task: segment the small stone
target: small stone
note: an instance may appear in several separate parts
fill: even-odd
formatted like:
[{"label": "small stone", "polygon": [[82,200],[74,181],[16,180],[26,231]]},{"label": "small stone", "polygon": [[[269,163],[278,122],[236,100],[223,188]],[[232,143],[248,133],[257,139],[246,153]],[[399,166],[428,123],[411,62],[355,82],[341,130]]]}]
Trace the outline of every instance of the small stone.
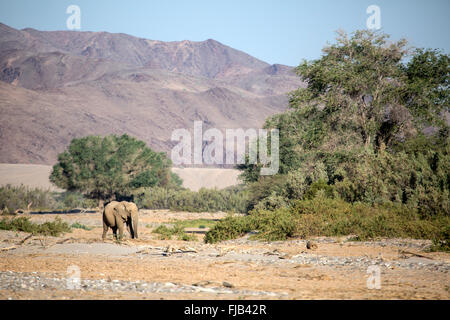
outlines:
[{"label": "small stone", "polygon": [[212,283],[209,281],[202,281],[192,284],[192,286],[203,286],[201,287],[209,285]]},{"label": "small stone", "polygon": [[234,287],[231,283],[224,281],[222,284],[223,286],[229,288],[233,288]]},{"label": "small stone", "polygon": [[170,282],[166,282],[164,285],[167,287],[175,287],[175,284],[174,284]]},{"label": "small stone", "polygon": [[318,248],[317,244],[313,242],[308,240],[306,244],[306,248],[310,250],[314,250]]}]

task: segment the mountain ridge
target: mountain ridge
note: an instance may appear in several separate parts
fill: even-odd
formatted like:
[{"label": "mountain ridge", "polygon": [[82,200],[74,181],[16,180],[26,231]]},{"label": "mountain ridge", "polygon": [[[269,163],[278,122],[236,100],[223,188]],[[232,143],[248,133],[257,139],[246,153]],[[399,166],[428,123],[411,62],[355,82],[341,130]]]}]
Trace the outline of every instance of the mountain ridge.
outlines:
[{"label": "mountain ridge", "polygon": [[287,105],[287,93],[303,84],[290,66],[272,65],[211,39],[200,42],[185,41],[165,42],[139,38],[124,34],[84,31],[40,31],[28,28],[19,31],[0,23],[0,108],[2,116],[0,120],[0,162],[17,163],[54,164],[57,154],[65,149],[73,138],[94,134],[101,135],[126,133],[145,141],[148,145],[158,151],[168,152],[174,144],[170,139],[172,130],[179,128],[192,129],[194,120],[204,121],[205,125],[222,129],[229,128],[256,128],[262,126],[266,117],[284,110]]}]

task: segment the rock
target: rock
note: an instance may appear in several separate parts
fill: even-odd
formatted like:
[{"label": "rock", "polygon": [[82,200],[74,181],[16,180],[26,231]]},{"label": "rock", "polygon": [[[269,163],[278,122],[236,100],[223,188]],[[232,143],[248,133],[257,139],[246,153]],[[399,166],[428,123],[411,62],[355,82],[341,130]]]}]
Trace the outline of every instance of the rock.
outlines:
[{"label": "rock", "polygon": [[166,253],[172,253],[176,251],[176,250],[172,245],[168,245],[165,250]]},{"label": "rock", "polygon": [[192,286],[199,286],[203,287],[213,284],[213,282],[209,281],[202,281],[192,284]]},{"label": "rock", "polygon": [[163,284],[167,287],[175,287],[176,285],[170,282],[167,282]]},{"label": "rock", "polygon": [[223,286],[229,288],[233,288],[234,287],[231,283],[224,281],[222,284]]},{"label": "rock", "polygon": [[306,244],[306,248],[310,250],[314,250],[318,248],[318,245],[317,244],[313,242],[308,240]]}]

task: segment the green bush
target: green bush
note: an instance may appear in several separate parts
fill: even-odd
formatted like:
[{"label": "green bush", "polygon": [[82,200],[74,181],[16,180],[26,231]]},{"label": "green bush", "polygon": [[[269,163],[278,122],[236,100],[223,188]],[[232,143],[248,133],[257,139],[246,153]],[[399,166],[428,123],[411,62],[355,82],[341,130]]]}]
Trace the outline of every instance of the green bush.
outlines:
[{"label": "green bush", "polygon": [[370,205],[362,203],[356,203],[352,204],[338,199],[316,198],[311,200],[299,201],[290,209],[297,217],[296,235],[305,238],[313,236],[330,236],[355,235],[360,239],[371,239],[381,237],[386,237],[426,239],[432,239],[438,235],[440,226],[450,223],[450,219],[442,216],[427,219],[423,219],[417,212],[399,204]]},{"label": "green bush", "polygon": [[204,240],[205,243],[214,243],[230,239],[233,239],[243,235],[246,233],[255,229],[255,226],[250,216],[236,217],[229,216],[224,219],[218,222],[210,231],[206,233]]},{"label": "green bush", "polygon": [[58,216],[54,221],[50,222],[46,222],[42,224],[37,224],[30,221],[28,217],[21,217],[17,218],[9,219],[4,217],[0,222],[0,229],[3,230],[21,231],[36,234],[48,236],[57,236],[61,234],[61,233],[70,232],[71,230],[70,226],[65,222],[63,222]]},{"label": "green bush", "polygon": [[321,179],[311,184],[304,197],[306,199],[313,199],[318,193],[318,192],[322,191],[327,198],[333,198],[337,197],[337,194],[333,185],[329,185],[325,180]]},{"label": "green bush", "polygon": [[450,227],[447,223],[447,225],[442,225],[438,233],[432,240],[433,240],[433,244],[431,248],[430,247],[431,251],[443,251],[450,252]]},{"label": "green bush", "polygon": [[154,230],[151,232],[159,234],[161,239],[164,240],[171,240],[173,236],[177,236],[178,241],[179,240],[188,241],[195,241],[197,238],[193,235],[186,234],[183,226],[176,224],[172,227],[168,227],[165,225],[161,225],[159,226]]},{"label": "green bush", "polygon": [[[204,240],[207,243],[214,243],[239,237],[251,231],[258,231],[253,238],[262,239],[269,241],[284,240],[294,235],[295,227],[295,221],[294,217],[285,207],[276,211],[263,210],[243,217],[228,217],[218,222],[210,231],[206,233]],[[277,215],[273,213],[277,211]]]},{"label": "green bush", "polygon": [[71,192],[67,191],[57,195],[57,199],[60,203],[58,207],[58,209],[68,209],[81,208],[85,209],[90,208],[94,208],[98,205],[96,201],[92,199],[88,199],[78,192]]},{"label": "green bush", "polygon": [[74,223],[69,227],[73,228],[82,229],[88,231],[92,230],[92,228],[88,227],[85,225],[81,224],[78,222]]},{"label": "green bush", "polygon": [[95,200],[85,198],[81,193],[75,192],[52,192],[52,191],[40,188],[33,188],[26,186],[16,186],[6,185],[0,187],[0,210],[6,211],[9,213],[13,213],[18,209],[26,210],[31,202],[30,210],[41,211],[65,210],[79,208],[94,208],[97,204]]},{"label": "green bush", "polygon": [[241,187],[230,187],[222,190],[212,189],[207,189],[203,188],[196,192],[186,189],[171,189],[157,187],[153,188],[144,188],[135,193],[135,201],[139,207],[149,209],[168,209],[176,211],[205,212],[215,212],[219,211],[232,212],[245,212],[247,205],[248,192]]},{"label": "green bush", "polygon": [[0,209],[4,209],[7,208],[9,213],[14,213],[17,209],[21,209],[25,210],[31,202],[31,207],[35,209],[56,209],[58,206],[58,204],[54,197],[53,193],[51,191],[39,188],[33,188],[21,185],[22,186],[18,186],[6,185],[0,187]]},{"label": "green bush", "polygon": [[191,220],[181,220],[175,221],[175,224],[184,228],[210,228],[214,227],[217,223],[217,221],[209,219],[195,219]]},{"label": "green bush", "polygon": [[[253,210],[259,203],[259,208],[277,207],[281,205],[283,201],[282,199],[285,195],[286,185],[286,180],[284,176],[280,175],[274,175],[272,176],[261,176],[257,181],[253,182],[248,185],[248,191],[249,195],[248,204],[245,211],[241,212],[247,212]],[[267,199],[270,197],[272,199]]]},{"label": "green bush", "polygon": [[349,203],[339,199],[331,199],[326,197],[323,191],[311,200],[297,200],[290,208],[282,208],[271,211],[267,210],[254,210],[248,216],[228,218],[221,221],[206,234],[205,241],[211,243],[235,238],[253,230],[257,230],[256,238],[272,241],[277,240],[282,240],[292,237],[308,238],[314,236],[333,236],[354,235],[361,240],[380,238],[400,238],[433,239],[442,246],[448,245],[448,227],[450,223],[450,217],[442,215],[432,217],[425,219],[416,211],[410,209],[404,205],[398,204],[369,205],[362,203]]},{"label": "green bush", "polygon": [[253,212],[249,217],[252,222],[250,223],[258,232],[253,238],[259,239],[263,239],[269,241],[285,240],[290,237],[294,236],[296,229],[296,221],[294,216],[289,209],[285,208],[281,208],[274,211],[265,210]]}]

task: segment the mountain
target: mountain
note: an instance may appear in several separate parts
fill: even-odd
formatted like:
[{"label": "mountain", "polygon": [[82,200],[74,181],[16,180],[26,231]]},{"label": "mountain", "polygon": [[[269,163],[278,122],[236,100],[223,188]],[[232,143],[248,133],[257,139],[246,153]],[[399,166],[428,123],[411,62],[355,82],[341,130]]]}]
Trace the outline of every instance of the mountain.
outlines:
[{"label": "mountain", "polygon": [[280,65],[270,65],[247,54],[210,39],[199,42],[188,41],[164,42],[139,38],[124,34],[97,32],[18,30],[0,23],[0,162],[19,163],[54,164],[58,153],[64,150],[73,138],[94,134],[101,135],[127,133],[147,142],[149,146],[158,151],[169,151],[174,144],[170,139],[172,131],[179,128],[192,129],[194,120],[203,120],[205,127],[228,128],[257,128],[262,126],[266,117],[285,109],[287,105],[287,92],[304,85],[294,72],[292,67]]}]

